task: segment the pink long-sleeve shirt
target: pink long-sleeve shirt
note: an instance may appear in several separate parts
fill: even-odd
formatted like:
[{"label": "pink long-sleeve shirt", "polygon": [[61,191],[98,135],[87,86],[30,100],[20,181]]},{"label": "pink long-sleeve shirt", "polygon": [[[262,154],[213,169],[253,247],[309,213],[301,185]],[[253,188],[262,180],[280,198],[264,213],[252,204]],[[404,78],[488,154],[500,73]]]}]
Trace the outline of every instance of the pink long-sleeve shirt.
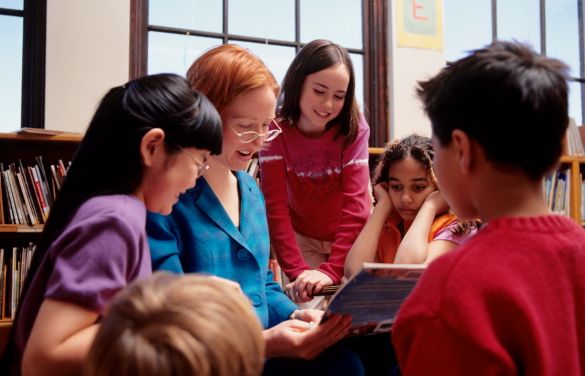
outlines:
[{"label": "pink long-sleeve shirt", "polygon": [[303,258],[295,237],[295,231],[306,236],[325,241],[332,241],[331,252],[327,261],[316,268],[330,277],[334,283],[339,283],[343,274],[343,267],[347,253],[367,220],[371,204],[368,188],[369,178],[368,151],[369,128],[364,118],[360,117],[358,134],[356,140],[346,148],[342,147],[343,137],[335,137],[338,127],[332,127],[318,138],[310,138],[302,134],[297,128],[285,123],[279,124],[283,132],[279,137],[268,143],[260,153],[261,186],[266,199],[267,211],[271,242],[281,267],[289,278],[293,281],[302,271],[312,269]]}]

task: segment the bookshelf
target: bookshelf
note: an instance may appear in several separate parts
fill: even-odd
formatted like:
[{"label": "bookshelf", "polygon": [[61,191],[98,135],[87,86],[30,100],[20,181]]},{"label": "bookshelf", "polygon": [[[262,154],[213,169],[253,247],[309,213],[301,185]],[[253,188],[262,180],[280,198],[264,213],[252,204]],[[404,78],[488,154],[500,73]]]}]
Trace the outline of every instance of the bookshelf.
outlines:
[{"label": "bookshelf", "polygon": [[583,195],[584,193],[582,189],[583,183],[583,178],[585,175],[585,156],[565,156],[561,157],[559,169],[567,169],[569,173],[568,179],[570,180],[569,205],[570,217],[580,224],[585,226],[585,218],[583,218]]},{"label": "bookshelf", "polygon": [[[71,160],[83,136],[82,134],[41,130],[25,130],[18,133],[0,133],[0,161],[6,171],[9,164],[22,162],[25,167],[37,164],[36,157],[41,155],[47,178],[51,177],[50,165],[55,164],[61,159],[66,163]],[[39,224],[13,223],[8,212],[8,207],[4,177],[3,175],[0,180],[1,184],[0,207],[0,249],[4,249],[4,261],[8,259],[14,247],[22,248],[37,242],[43,229],[42,219]],[[0,355],[4,348],[11,325],[11,317],[6,314],[7,296],[6,288],[10,282],[5,282],[6,274],[5,272],[0,280],[0,287],[2,291],[0,318]]]}]

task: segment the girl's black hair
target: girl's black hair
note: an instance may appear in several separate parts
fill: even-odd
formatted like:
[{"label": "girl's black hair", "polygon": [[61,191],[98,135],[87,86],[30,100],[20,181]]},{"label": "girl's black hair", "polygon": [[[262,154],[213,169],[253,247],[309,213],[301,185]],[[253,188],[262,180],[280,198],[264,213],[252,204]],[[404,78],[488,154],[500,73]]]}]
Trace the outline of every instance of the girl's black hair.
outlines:
[{"label": "girl's black hair", "polygon": [[[433,167],[434,150],[430,138],[413,134],[401,139],[390,142],[379,158],[376,167],[374,177],[374,185],[388,182],[390,177],[389,172],[390,168],[395,162],[404,160],[409,156],[421,164],[425,169],[434,185],[438,186]],[[480,222],[477,220],[469,220],[467,221],[460,221],[453,232],[460,235],[469,233],[474,228],[479,227]]]},{"label": "girl's black hair", "polygon": [[301,115],[300,104],[300,98],[305,79],[309,75],[340,64],[345,65],[349,72],[349,82],[341,112],[336,118],[330,121],[327,127],[338,123],[340,127],[337,135],[344,136],[343,145],[347,146],[354,142],[357,137],[360,112],[355,97],[355,75],[352,62],[348,51],[343,47],[328,40],[312,40],[298,52],[288,69],[283,80],[281,91],[277,106],[277,119],[286,121],[294,126],[298,121]]},{"label": "girl's black hair", "polygon": [[[179,148],[191,147],[207,150],[214,154],[221,154],[223,137],[221,119],[215,108],[204,95],[191,89],[184,78],[173,74],[159,74],[139,78],[124,85],[112,88],[103,98],[91,121],[84,137],[77,150],[60,192],[55,201],[34,254],[22,294],[21,301],[26,293],[35,274],[51,245],[69,223],[77,210],[84,202],[95,196],[115,194],[132,194],[140,187],[143,174],[143,167],[140,146],[143,137],[150,129],[157,128],[163,129],[165,136],[165,144],[169,152],[179,152]],[[13,329],[9,346],[14,346],[13,338],[15,330]],[[18,312],[13,326],[16,327]]]}]

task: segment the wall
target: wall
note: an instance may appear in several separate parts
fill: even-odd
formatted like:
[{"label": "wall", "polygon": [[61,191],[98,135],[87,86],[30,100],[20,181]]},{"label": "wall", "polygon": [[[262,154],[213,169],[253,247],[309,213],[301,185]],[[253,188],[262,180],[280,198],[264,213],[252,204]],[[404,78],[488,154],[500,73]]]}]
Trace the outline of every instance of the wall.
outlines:
[{"label": "wall", "polygon": [[48,0],[47,5],[46,78],[45,119],[45,128],[79,132],[84,132],[99,101],[110,87],[122,84],[128,80],[129,54],[130,0]]},{"label": "wall", "polygon": [[415,89],[417,81],[432,77],[445,65],[445,59],[442,51],[431,49],[397,47],[397,22],[392,22],[396,14],[396,2],[390,0],[389,28],[390,58],[389,74],[390,112],[390,134],[392,138],[399,138],[414,133],[430,136],[431,132],[430,124],[422,109],[419,101],[416,97]]},{"label": "wall", "polygon": [[[99,100],[110,87],[124,83],[128,80],[129,54],[130,0],[49,0],[47,4],[47,43],[45,128],[81,132],[85,131]],[[442,51],[397,47],[393,18],[395,1],[385,0],[390,2],[389,26],[390,62],[389,72],[390,114],[390,134],[394,137],[402,137],[414,132],[425,135],[430,135],[430,126],[415,96],[416,81],[429,77],[437,72],[445,63]]]}]

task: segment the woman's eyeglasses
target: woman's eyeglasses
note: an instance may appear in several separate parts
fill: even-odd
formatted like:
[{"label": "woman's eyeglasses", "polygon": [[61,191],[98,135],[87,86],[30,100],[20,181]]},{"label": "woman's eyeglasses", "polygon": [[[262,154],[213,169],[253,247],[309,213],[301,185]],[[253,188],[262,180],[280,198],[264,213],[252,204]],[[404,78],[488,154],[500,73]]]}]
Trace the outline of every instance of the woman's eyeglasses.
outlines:
[{"label": "woman's eyeglasses", "polygon": [[264,142],[270,141],[275,139],[281,132],[282,134],[282,129],[278,125],[276,121],[273,122],[278,129],[272,129],[265,133],[260,133],[253,131],[249,131],[238,133],[234,128],[230,126],[231,130],[237,135],[240,141],[244,143],[250,143],[261,137]]},{"label": "woman's eyeglasses", "polygon": [[198,178],[202,176],[206,170],[208,170],[210,166],[200,161],[188,152],[183,148],[179,146],[177,146],[178,149],[182,152],[183,152],[189,156],[197,166],[198,168],[197,176],[196,177]]}]

